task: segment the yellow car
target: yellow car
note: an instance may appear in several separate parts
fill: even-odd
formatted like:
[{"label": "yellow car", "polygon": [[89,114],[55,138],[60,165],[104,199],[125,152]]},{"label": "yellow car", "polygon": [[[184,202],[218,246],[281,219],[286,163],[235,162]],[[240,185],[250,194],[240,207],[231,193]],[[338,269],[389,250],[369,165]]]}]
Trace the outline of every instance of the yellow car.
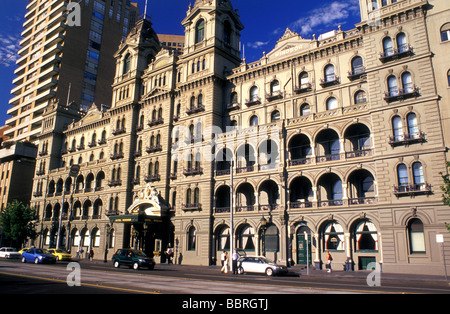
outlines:
[{"label": "yellow car", "polygon": [[26,247],[22,248],[22,249],[17,252],[21,254],[23,253],[29,249],[29,247]]},{"label": "yellow car", "polygon": [[52,248],[47,250],[48,252],[49,253],[57,257],[57,260],[61,261],[64,260],[71,260],[72,258],[71,253],[70,255],[67,251],[60,249],[59,249]]}]

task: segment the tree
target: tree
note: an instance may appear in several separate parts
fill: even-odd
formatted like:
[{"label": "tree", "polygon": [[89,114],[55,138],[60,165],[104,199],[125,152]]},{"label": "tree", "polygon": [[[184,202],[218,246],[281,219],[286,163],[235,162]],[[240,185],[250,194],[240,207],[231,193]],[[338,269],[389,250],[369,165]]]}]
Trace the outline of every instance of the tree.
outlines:
[{"label": "tree", "polygon": [[4,234],[19,245],[21,246],[27,238],[36,238],[37,235],[35,222],[37,221],[38,217],[35,209],[24,205],[24,204],[16,200],[11,203],[9,203],[5,209],[0,212],[0,225],[2,228]]},{"label": "tree", "polygon": [[[441,190],[444,192],[443,195],[443,200],[442,198],[443,203],[449,206],[450,206],[450,176],[449,172],[450,166],[450,162],[447,162],[446,167],[447,165],[447,173],[445,174],[442,172],[440,172],[441,177],[442,176],[444,183],[445,184],[441,186]],[[448,224],[446,223],[447,230],[450,231],[450,224]]]}]

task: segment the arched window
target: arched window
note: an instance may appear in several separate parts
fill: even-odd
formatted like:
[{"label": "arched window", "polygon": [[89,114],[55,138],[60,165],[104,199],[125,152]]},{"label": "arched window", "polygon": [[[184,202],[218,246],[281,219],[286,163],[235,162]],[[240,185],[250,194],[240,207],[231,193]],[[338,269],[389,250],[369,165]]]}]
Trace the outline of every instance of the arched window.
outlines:
[{"label": "arched window", "polygon": [[397,170],[398,180],[399,186],[408,186],[409,184],[407,169],[407,168],[405,164],[400,164],[399,166],[398,164]]},{"label": "arched window", "polygon": [[192,191],[189,187],[186,192],[186,204],[188,204],[188,205],[192,203]]},{"label": "arched window", "polygon": [[194,191],[194,204],[196,204],[200,203],[199,188],[195,188]]},{"label": "arched window", "polygon": [[325,82],[332,82],[336,80],[335,72],[335,68],[334,65],[330,64],[326,66],[324,71],[325,77]]},{"label": "arched window", "polygon": [[308,115],[311,113],[311,109],[309,104],[305,103],[303,105],[302,103],[300,110],[300,114],[301,116]]},{"label": "arched window", "polygon": [[280,120],[280,112],[277,110],[276,110],[272,112],[271,117],[271,122],[275,122],[279,120]]},{"label": "arched window", "polygon": [[406,52],[408,49],[408,45],[406,39],[406,35],[403,33],[399,33],[397,36],[397,45],[398,51],[399,53]]},{"label": "arched window", "polygon": [[307,72],[302,72],[299,76],[300,85],[303,86],[309,83],[309,79],[308,74]]},{"label": "arched window", "polygon": [[129,54],[127,54],[124,59],[123,72],[123,74],[125,74],[129,72],[130,71],[131,59],[131,55]]},{"label": "arched window", "polygon": [[405,94],[412,93],[414,89],[413,86],[411,74],[408,72],[406,72],[402,74],[402,84],[403,90]]},{"label": "arched window", "polygon": [[191,226],[188,231],[188,233],[187,240],[188,238],[187,249],[189,251],[195,251],[196,247],[196,228],[193,226]]},{"label": "arched window", "polygon": [[198,96],[198,106],[204,105],[203,104],[203,96],[204,95],[200,94]]},{"label": "arched window", "polygon": [[424,231],[424,227],[422,222],[420,219],[414,218],[416,219],[411,219],[411,220],[408,225],[408,233],[410,253],[412,254],[417,253],[425,253],[426,251],[425,246]]},{"label": "arched window", "polygon": [[415,113],[410,113],[407,115],[407,119],[408,133],[411,138],[417,138],[420,134],[417,121],[417,117]]},{"label": "arched window", "polygon": [[239,228],[239,231],[237,235],[237,240],[239,247],[246,251],[247,252],[251,251],[250,252],[255,250],[256,239],[255,238],[255,232],[253,228],[249,225],[244,225],[243,227]]},{"label": "arched window", "polygon": [[271,84],[270,87],[271,91],[271,95],[272,95],[276,94],[280,92],[280,85],[278,80],[274,80]]},{"label": "arched window", "polygon": [[224,23],[224,27],[223,40],[224,44],[229,46],[230,44],[231,46],[231,38],[232,30],[230,22],[227,19]]},{"label": "arched window", "polygon": [[237,104],[238,102],[238,96],[237,92],[232,92],[230,96],[230,104]]},{"label": "arched window", "polygon": [[354,98],[355,104],[365,103],[367,102],[366,93],[365,91],[361,90],[360,90],[356,92]]},{"label": "arched window", "polygon": [[199,43],[203,41],[204,40],[205,32],[205,21],[202,19],[198,21],[196,27],[196,32],[195,37],[196,43]]},{"label": "arched window", "polygon": [[339,108],[338,107],[337,100],[335,97],[331,97],[327,99],[326,106],[326,110],[331,110]]},{"label": "arched window", "polygon": [[352,59],[352,74],[354,75],[364,73],[363,59],[359,56],[356,56],[356,57]]},{"label": "arched window", "polygon": [[425,183],[423,169],[422,163],[418,162],[415,162],[412,167],[413,171],[413,180],[414,184],[421,185]]},{"label": "arched window", "polygon": [[392,121],[393,129],[394,140],[396,141],[400,141],[403,140],[404,136],[403,133],[402,120],[400,116],[395,116]]},{"label": "arched window", "polygon": [[250,90],[250,101],[257,101],[259,98],[259,91],[257,86],[253,86]]},{"label": "arched window", "polygon": [[383,48],[384,56],[390,56],[394,54],[393,46],[392,41],[393,40],[389,37],[387,37],[383,39]]},{"label": "arched window", "polygon": [[377,230],[374,224],[369,221],[365,220],[358,223],[355,229],[354,237],[355,241],[356,251],[378,251],[378,235]]},{"label": "arched window", "polygon": [[258,117],[255,115],[253,115],[250,119],[250,126],[257,126],[258,124]]},{"label": "arched window", "polygon": [[388,77],[387,81],[389,93],[389,96],[396,96],[399,94],[398,89],[397,80],[395,76],[392,75]]},{"label": "arched window", "polygon": [[267,252],[278,252],[279,250],[279,233],[278,228],[274,225],[273,224],[268,227],[264,233],[264,238],[263,236],[264,244],[264,250]]},{"label": "arched window", "polygon": [[450,88],[450,70],[448,70],[447,75],[447,79],[448,85]]},{"label": "arched window", "polygon": [[441,35],[441,41],[444,42],[449,41],[450,39],[450,23],[447,23],[442,26],[440,31]]},{"label": "arched window", "polygon": [[323,237],[323,241],[324,245],[323,246],[324,250],[344,251],[344,246],[345,240],[344,231],[342,227],[339,223],[335,222],[330,222],[324,229]]}]

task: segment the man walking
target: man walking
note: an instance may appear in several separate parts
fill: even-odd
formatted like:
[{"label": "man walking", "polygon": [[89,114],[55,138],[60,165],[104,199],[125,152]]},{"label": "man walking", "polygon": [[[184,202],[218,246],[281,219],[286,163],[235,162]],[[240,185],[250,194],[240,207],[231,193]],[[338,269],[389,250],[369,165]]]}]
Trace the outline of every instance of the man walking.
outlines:
[{"label": "man walking", "polygon": [[238,274],[238,269],[237,271],[238,266],[238,262],[237,264],[239,258],[239,254],[235,251],[232,256],[232,262],[233,274]]}]

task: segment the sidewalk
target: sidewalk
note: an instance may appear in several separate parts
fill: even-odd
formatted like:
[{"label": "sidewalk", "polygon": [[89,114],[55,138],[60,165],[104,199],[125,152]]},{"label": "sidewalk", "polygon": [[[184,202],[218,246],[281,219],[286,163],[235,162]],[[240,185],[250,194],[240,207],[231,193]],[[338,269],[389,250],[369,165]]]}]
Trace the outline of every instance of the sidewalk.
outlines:
[{"label": "sidewalk", "polygon": [[[292,277],[297,276],[305,280],[309,279],[312,280],[315,278],[341,278],[367,280],[367,277],[373,272],[369,271],[363,271],[359,270],[355,271],[333,270],[330,274],[325,270],[315,270],[312,265],[309,269],[309,276],[305,265],[296,265],[289,268],[289,272],[287,276]],[[404,281],[416,281],[439,282],[443,283],[448,282],[450,288],[450,275],[447,281],[444,275],[440,276],[434,275],[412,274],[392,273],[380,272],[381,280]],[[207,274],[207,273],[216,274],[220,273],[220,266],[206,266],[178,264],[157,263],[155,269],[187,271],[194,273],[198,273]],[[83,258],[84,259],[73,259],[74,262],[78,262],[81,264],[91,264],[112,265],[111,260],[104,264],[104,261],[96,259],[92,262]],[[232,275],[231,271],[228,275]]]}]

